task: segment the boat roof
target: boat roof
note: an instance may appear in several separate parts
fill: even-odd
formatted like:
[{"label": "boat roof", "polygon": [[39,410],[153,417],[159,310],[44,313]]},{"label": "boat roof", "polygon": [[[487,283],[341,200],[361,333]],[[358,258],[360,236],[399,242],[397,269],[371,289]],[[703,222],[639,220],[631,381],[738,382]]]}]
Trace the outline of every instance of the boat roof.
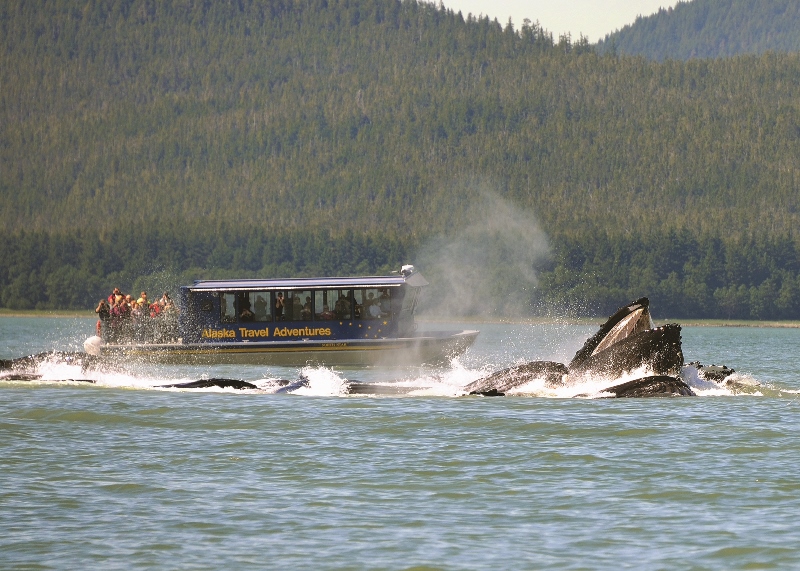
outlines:
[{"label": "boat roof", "polygon": [[318,289],[322,288],[335,289],[344,289],[364,287],[373,288],[399,287],[405,284],[416,287],[427,286],[428,282],[417,272],[406,275],[350,277],[292,278],[286,279],[241,279],[219,280],[196,280],[193,285],[185,286],[188,290],[193,291],[278,290],[287,289]]}]

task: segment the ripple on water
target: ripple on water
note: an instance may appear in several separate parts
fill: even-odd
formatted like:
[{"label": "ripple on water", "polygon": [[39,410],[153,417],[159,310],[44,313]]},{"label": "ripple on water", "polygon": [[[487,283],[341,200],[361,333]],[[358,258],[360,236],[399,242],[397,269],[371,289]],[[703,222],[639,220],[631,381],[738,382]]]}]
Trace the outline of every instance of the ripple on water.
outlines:
[{"label": "ripple on water", "polygon": [[[732,568],[798,568],[796,514],[800,512],[800,426],[796,421],[800,406],[796,393],[800,380],[794,358],[758,360],[771,350],[770,337],[750,332],[707,332],[695,346],[691,330],[684,335],[688,359],[715,355],[719,349],[747,345],[745,360],[729,353],[725,363],[780,391],[763,390],[763,396],[710,396],[698,399],[584,400],[553,398],[457,398],[453,387],[472,373],[462,370],[401,374],[386,380],[376,371],[321,372],[315,395],[129,390],[141,377],[107,378],[107,386],[1,384],[0,393],[0,568],[292,568],[505,569]],[[333,389],[348,375],[366,381],[441,382],[440,396],[340,397]],[[497,368],[504,363],[482,360],[478,344],[471,371]],[[239,377],[258,381],[286,371],[248,371]],[[558,354],[558,343],[549,339],[546,356]],[[788,336],[780,342],[788,346],[800,339]],[[514,345],[514,360],[527,345]],[[150,386],[166,379],[145,377]],[[503,336],[513,329],[489,328]],[[696,345],[703,355],[688,354]]]}]

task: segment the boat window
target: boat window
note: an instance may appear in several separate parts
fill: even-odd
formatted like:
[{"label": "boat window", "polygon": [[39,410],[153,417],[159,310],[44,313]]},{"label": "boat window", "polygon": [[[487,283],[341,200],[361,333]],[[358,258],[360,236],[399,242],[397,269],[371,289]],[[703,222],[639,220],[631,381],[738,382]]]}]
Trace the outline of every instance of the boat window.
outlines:
[{"label": "boat window", "polygon": [[333,305],[333,309],[335,314],[336,319],[348,320],[352,318],[352,306],[350,301],[351,295],[351,290],[332,290],[336,292],[336,300]]},{"label": "boat window", "polygon": [[380,290],[379,303],[380,309],[383,317],[389,317],[392,311],[391,300],[391,293],[389,288],[384,288]]},{"label": "boat window", "polygon": [[314,294],[315,320],[343,320],[351,318],[350,289],[331,289],[329,290],[316,290]]},{"label": "boat window", "polygon": [[284,305],[284,316],[285,320],[294,321],[310,321],[313,314],[312,294],[311,290],[286,290]]},{"label": "boat window", "polygon": [[254,321],[261,322],[272,321],[272,308],[273,304],[270,303],[270,292],[266,291],[255,291],[250,293],[250,297],[253,301]]},{"label": "boat window", "polygon": [[388,288],[368,288],[355,291],[356,313],[356,318],[369,319],[376,319],[390,317],[391,313],[391,295]]},{"label": "boat window", "polygon": [[403,302],[401,311],[405,312],[409,312],[413,313],[415,308],[418,295],[420,288],[416,287],[410,287],[407,291],[405,297],[403,298]]},{"label": "boat window", "polygon": [[220,307],[221,321],[229,323],[236,321],[236,294],[232,293],[220,293]]}]

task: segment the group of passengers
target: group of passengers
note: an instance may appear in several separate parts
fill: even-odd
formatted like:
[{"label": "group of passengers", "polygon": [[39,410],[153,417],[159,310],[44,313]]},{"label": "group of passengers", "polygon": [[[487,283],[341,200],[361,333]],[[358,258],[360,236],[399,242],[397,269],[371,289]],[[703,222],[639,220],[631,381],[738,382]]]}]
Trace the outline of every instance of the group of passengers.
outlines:
[{"label": "group of passengers", "polygon": [[178,336],[177,319],[177,309],[167,291],[158,299],[151,302],[148,298],[146,291],[142,291],[138,299],[133,299],[132,295],[122,293],[119,288],[114,288],[113,292],[105,299],[100,300],[94,312],[98,315],[97,334],[109,343],[164,343],[176,341]]},{"label": "group of passengers", "polygon": [[[305,296],[305,303],[302,303],[299,296],[292,296],[291,304],[287,304],[283,292],[279,292],[276,296],[275,301],[275,317],[276,321],[282,321],[287,319],[294,320],[308,321],[312,319],[312,301],[310,296]],[[321,312],[315,315],[318,320],[350,319],[350,303],[344,294],[340,294],[338,299],[335,304],[335,311],[331,311],[329,304],[323,304]],[[260,295],[256,302],[256,316],[258,316],[260,303],[265,301]]]},{"label": "group of passengers", "polygon": [[[268,292],[255,292],[255,302],[251,303],[251,292],[236,293],[226,292],[220,294],[221,317],[224,322],[273,321],[302,321],[321,320],[375,319],[391,317],[392,311],[391,298],[387,289],[377,290],[371,291],[356,291],[357,295],[353,298],[346,292],[329,291],[326,295],[319,291],[316,292],[316,302],[312,302],[312,292],[307,290],[300,291],[276,292],[273,301],[273,313],[269,314],[269,302],[270,296]],[[351,306],[351,299],[356,303]]]}]

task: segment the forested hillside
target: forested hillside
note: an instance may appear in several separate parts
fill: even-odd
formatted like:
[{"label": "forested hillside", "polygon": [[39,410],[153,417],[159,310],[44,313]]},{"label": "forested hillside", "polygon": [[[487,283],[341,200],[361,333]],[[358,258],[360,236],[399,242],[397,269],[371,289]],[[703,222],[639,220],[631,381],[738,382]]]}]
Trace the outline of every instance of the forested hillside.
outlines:
[{"label": "forested hillside", "polygon": [[[529,23],[518,30],[427,4],[389,0],[320,0],[212,2],[126,0],[78,1],[6,1],[0,14],[0,307],[85,307],[110,288],[162,287],[196,277],[373,273],[425,261],[425,274],[445,280],[445,267],[473,261],[493,285],[495,298],[524,295],[523,311],[596,310],[603,314],[636,297],[650,295],[658,312],[675,316],[800,317],[800,245],[797,240],[800,133],[800,57],[786,53],[721,60],[655,63],[639,58],[596,54],[584,40],[572,45]],[[516,218],[511,230],[498,223],[496,211]]]},{"label": "forested hillside", "polygon": [[675,8],[661,9],[655,14],[645,17],[638,17],[634,23],[606,36],[597,46],[599,53],[614,51],[619,54],[640,55],[660,62],[666,59],[717,58],[748,54],[762,54],[769,51],[780,52],[800,52],[800,3],[794,0],[692,0],[678,2]]}]

